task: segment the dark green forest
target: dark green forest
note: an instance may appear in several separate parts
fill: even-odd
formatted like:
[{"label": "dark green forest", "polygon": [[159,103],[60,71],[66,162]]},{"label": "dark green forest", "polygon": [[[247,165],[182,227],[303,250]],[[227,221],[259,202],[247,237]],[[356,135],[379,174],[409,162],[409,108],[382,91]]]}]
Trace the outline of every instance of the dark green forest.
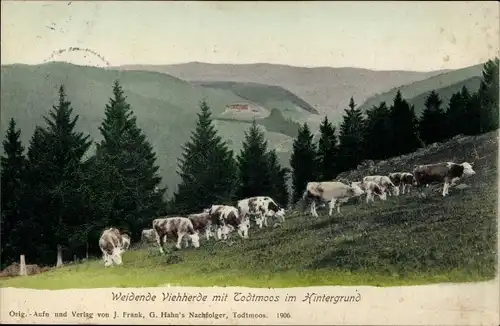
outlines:
[{"label": "dark green forest", "polygon": [[[306,122],[299,127],[290,161],[291,170],[280,166],[276,152],[269,149],[265,136],[255,120],[246,132],[242,150],[238,153],[232,152],[213,124],[209,103],[201,101],[197,124],[178,161],[178,173],[182,180],[172,198],[166,198],[158,172],[157,157],[153,147],[137,124],[133,109],[128,103],[119,81],[110,86],[110,97],[108,103],[103,103],[104,117],[99,128],[102,138],[98,143],[89,136],[75,131],[78,118],[62,84],[59,90],[59,98],[45,118],[45,125],[37,126],[28,144],[21,144],[20,137],[22,132],[11,118],[3,143],[4,153],[1,159],[1,268],[19,259],[20,253],[28,256],[30,262],[42,265],[55,265],[58,245],[62,246],[64,260],[100,255],[98,239],[104,228],[115,226],[131,235],[132,243],[139,240],[142,229],[151,227],[151,219],[168,214],[184,214],[197,212],[213,204],[234,204],[235,200],[258,195],[272,196],[281,206],[287,206],[299,200],[308,181],[333,180],[340,173],[354,169],[365,160],[383,160],[412,152],[424,146],[445,141],[457,135],[479,135],[499,128],[498,79],[499,62],[496,58],[485,63],[480,88],[475,92],[470,92],[465,86],[451,97],[448,103],[443,103],[437,92],[431,92],[427,98],[421,115],[417,117],[415,110],[398,92],[391,103],[382,102],[363,113],[357,106],[353,97],[345,110],[342,123],[337,127],[325,117],[320,127],[320,139],[314,143],[312,132]],[[287,184],[290,178],[293,191],[289,194]],[[95,153],[89,156],[91,145],[96,147]],[[178,160],[162,156],[162,160]]]}]

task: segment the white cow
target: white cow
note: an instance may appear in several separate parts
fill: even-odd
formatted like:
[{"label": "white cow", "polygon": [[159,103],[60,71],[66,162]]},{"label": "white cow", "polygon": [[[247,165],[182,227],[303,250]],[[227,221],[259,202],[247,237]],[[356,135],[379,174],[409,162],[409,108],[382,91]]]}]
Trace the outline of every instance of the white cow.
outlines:
[{"label": "white cow", "polygon": [[341,182],[335,181],[327,181],[323,182],[307,182],[306,189],[303,195],[303,200],[312,200],[311,209],[311,215],[317,217],[318,215],[316,211],[316,202],[329,202],[329,216],[331,216],[334,208],[337,204],[337,212],[340,213],[340,204],[346,202],[351,198],[360,196],[365,193],[359,186],[354,183],[347,185]]},{"label": "white cow", "polygon": [[374,195],[380,196],[379,197],[383,200],[385,200],[381,197],[383,196],[383,192],[380,186],[376,183],[372,181],[365,182],[361,181],[357,181],[352,183],[360,187],[366,194],[366,203],[373,202],[374,200]]},{"label": "white cow", "polygon": [[188,217],[191,221],[195,230],[199,233],[201,232],[205,232],[205,236],[207,240],[209,240],[211,235],[213,235],[211,230],[212,224],[208,210],[204,210],[204,211],[200,213],[192,214],[188,215]]},{"label": "white cow", "polygon": [[248,231],[250,227],[250,220],[246,217],[241,217],[238,211],[238,209],[232,206],[224,205],[213,205],[209,210],[210,215],[212,223],[217,229],[217,237],[220,241],[222,235],[226,240],[229,233],[233,230],[237,230],[240,237],[244,238],[248,238]]},{"label": "white cow", "polygon": [[417,185],[416,180],[413,174],[408,172],[393,172],[388,175],[390,179],[393,183],[396,186],[401,188],[401,193],[403,194],[412,192],[411,191],[411,187]]},{"label": "white cow", "polygon": [[177,250],[182,248],[181,244],[184,236],[188,236],[194,248],[198,248],[200,246],[199,241],[199,235],[194,229],[192,222],[188,218],[184,217],[165,217],[163,218],[158,218],[153,220],[152,225],[155,231],[156,235],[156,240],[160,249],[160,253],[164,253],[163,246],[166,241],[169,237],[173,238],[177,235],[177,241],[176,246]]},{"label": "white cow", "polygon": [[363,182],[373,181],[374,182],[380,187],[383,193],[380,197],[383,201],[387,199],[387,194],[396,196],[399,196],[399,188],[393,184],[389,177],[387,176],[378,175],[375,175],[371,176],[366,176],[363,178]]},{"label": "white cow", "polygon": [[257,196],[249,198],[243,199],[238,201],[237,206],[240,215],[243,219],[248,215],[254,217],[257,225],[262,228],[264,224],[267,228],[268,224],[268,217],[276,217],[282,221],[280,222],[285,222],[285,210],[278,205],[271,197],[265,196]]},{"label": "white cow", "polygon": [[122,260],[121,256],[123,252],[122,245],[122,237],[119,230],[115,228],[111,228],[104,230],[99,240],[99,246],[103,254],[103,258],[105,267],[107,267],[113,264],[120,265],[122,264]]}]

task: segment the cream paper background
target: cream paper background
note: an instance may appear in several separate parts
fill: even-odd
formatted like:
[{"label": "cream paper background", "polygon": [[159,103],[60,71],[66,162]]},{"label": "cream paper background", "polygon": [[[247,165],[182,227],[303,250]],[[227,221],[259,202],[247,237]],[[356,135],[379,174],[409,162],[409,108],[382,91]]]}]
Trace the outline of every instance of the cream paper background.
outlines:
[{"label": "cream paper background", "polygon": [[[278,289],[257,289],[234,287],[197,288],[189,287],[120,288],[77,290],[40,290],[5,288],[1,289],[0,306],[0,319],[2,323],[63,323],[82,324],[174,324],[243,325],[253,324],[266,325],[270,324],[309,325],[333,324],[350,325],[372,324],[381,325],[499,325],[499,282],[497,277],[494,281],[477,283],[424,285],[424,286],[382,288],[364,286],[338,287],[317,287]],[[297,301],[293,303],[249,303],[233,301],[232,292],[253,293],[260,295],[297,295]],[[360,294],[360,302],[314,303],[302,302],[308,293],[315,293],[320,295],[345,296]],[[162,292],[197,294],[207,295],[207,303],[163,302]],[[112,300],[112,292],[143,294],[157,295],[156,302],[125,302]],[[188,318],[189,312],[227,313],[227,319],[206,319]],[[150,311],[159,316],[163,312],[186,313],[186,318],[149,318]],[[234,318],[233,312],[264,313],[269,318]],[[120,317],[123,312],[143,312],[144,318],[139,319],[119,317],[113,320],[115,310]],[[211,294],[230,293],[226,303],[210,302]],[[72,317],[72,311],[93,313],[93,318],[89,319]],[[278,312],[291,314],[292,319],[280,319],[275,316]],[[54,312],[68,312],[68,318],[54,318]],[[45,311],[52,316],[46,318],[33,316],[34,312],[41,313]],[[111,318],[99,318],[97,312],[109,312]],[[26,314],[24,318],[12,316],[13,312],[22,312]]]},{"label": "cream paper background", "polygon": [[[291,324],[314,325],[327,324],[356,325],[364,324],[387,325],[486,325],[496,326],[500,324],[499,281],[498,275],[494,281],[477,283],[424,285],[420,286],[380,288],[365,286],[340,287],[334,286],[281,289],[258,289],[227,287],[201,288],[183,287],[127,288],[56,290],[41,290],[0,288],[0,323],[14,323],[129,324],[224,324],[242,325]],[[132,44],[134,49],[121,51],[127,62],[120,62],[120,54],[104,48],[110,41],[87,29],[81,33],[72,26],[70,30],[77,34],[62,34],[44,44],[36,44],[35,33],[41,33],[38,28],[29,27],[35,20],[15,16],[16,11],[12,9],[7,13],[8,5],[2,1],[2,64],[9,60],[39,63],[54,49],[72,46],[75,40],[83,37],[85,42],[98,42],[91,46],[112,57],[112,64],[131,63],[136,59],[141,62],[146,61],[139,54],[151,53],[152,49],[137,54],[137,49],[143,47]],[[498,7],[491,2],[483,2],[476,5],[484,7],[485,16],[476,18],[481,23],[489,12],[494,14],[485,23],[493,29],[493,33],[487,34],[479,28],[475,38],[462,43],[469,51],[442,42],[438,56],[445,52],[449,59],[440,63],[454,64],[458,67],[469,64],[464,55],[481,47],[470,44],[475,39],[482,44],[492,44],[487,53],[473,54],[485,60],[498,53]],[[257,295],[296,295],[298,300],[293,303],[257,303],[233,302],[233,292],[253,293]],[[197,312],[227,313],[227,319],[198,319],[188,318],[172,319],[150,318],[148,313],[153,312],[160,316],[161,311],[182,313]],[[360,302],[314,303],[301,302],[308,292],[336,296],[361,294]],[[162,292],[196,294],[201,293],[208,296],[207,303],[162,302]],[[157,296],[156,302],[132,302],[112,301],[112,292],[143,294],[151,293]],[[241,319],[233,317],[233,312],[262,313],[269,317],[264,319]],[[122,312],[143,312],[145,319],[113,318],[115,310],[120,316]],[[228,301],[224,303],[211,303],[212,294],[229,293]],[[392,62],[409,56],[393,55],[384,52],[383,56],[373,54],[373,58],[386,58]],[[93,319],[71,317],[72,311],[93,313]],[[282,58],[271,50],[259,60],[272,62],[273,57]],[[60,8],[70,8],[66,5],[58,6],[53,2],[45,10],[50,10],[55,15]],[[425,56],[414,53],[409,63],[412,67]],[[278,312],[291,314],[291,319],[279,319],[275,316]],[[68,318],[55,318],[53,313],[67,311]],[[112,318],[98,318],[97,312],[109,312]],[[51,317],[33,317],[34,312],[41,313],[46,311]],[[425,65],[436,62],[436,58],[427,58]],[[420,49],[428,54],[437,51],[429,51],[425,46]],[[175,53],[171,50],[160,49],[162,53]],[[27,314],[24,318],[13,316],[20,313]],[[466,31],[457,32],[460,26],[452,29],[459,35]],[[27,14],[26,10],[18,8],[23,15]],[[212,55],[212,49],[202,54]],[[372,6],[377,7],[380,3],[374,2]],[[353,55],[345,55],[352,61]],[[295,64],[303,64],[297,58]],[[410,38],[412,44],[419,43]],[[62,17],[68,13],[56,14]],[[385,44],[384,51],[391,44]],[[225,4],[217,3],[224,9]],[[100,20],[107,21],[103,15]],[[456,2],[457,6],[465,3]],[[312,56],[319,60],[318,55]]]}]

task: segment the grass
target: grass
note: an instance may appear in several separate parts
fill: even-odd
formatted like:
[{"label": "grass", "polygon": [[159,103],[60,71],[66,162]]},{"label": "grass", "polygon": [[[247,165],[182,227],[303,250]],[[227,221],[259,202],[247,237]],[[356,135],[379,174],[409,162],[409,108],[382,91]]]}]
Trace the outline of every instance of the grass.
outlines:
[{"label": "grass", "polygon": [[[384,286],[413,285],[448,282],[470,282],[492,279],[496,275],[497,255],[497,164],[498,132],[475,137],[457,138],[449,142],[389,161],[379,162],[377,172],[386,173],[385,169],[407,170],[417,162],[439,161],[452,158],[457,161],[470,160],[475,148],[479,157],[474,164],[477,175],[463,182],[470,186],[464,190],[452,188],[448,197],[443,198],[437,192],[439,187],[429,189],[435,194],[419,200],[415,192],[369,204],[348,203],[341,207],[341,213],[328,217],[325,211],[317,219],[299,209],[289,214],[285,224],[260,230],[250,229],[250,239],[242,240],[233,232],[232,244],[203,241],[201,248],[173,251],[162,257],[154,246],[125,252],[123,265],[105,269],[101,260],[65,267],[39,275],[0,280],[0,287],[23,287],[43,289],[162,286],[166,284],[188,286],[211,286],[286,287],[336,285],[363,285]],[[363,171],[353,171],[342,176],[356,178],[356,174],[363,175]]]}]

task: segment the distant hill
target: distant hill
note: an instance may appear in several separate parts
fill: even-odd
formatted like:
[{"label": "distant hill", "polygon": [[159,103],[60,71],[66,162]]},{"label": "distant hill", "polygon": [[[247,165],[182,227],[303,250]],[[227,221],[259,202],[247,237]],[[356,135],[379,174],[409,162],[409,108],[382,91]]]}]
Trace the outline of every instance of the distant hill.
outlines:
[{"label": "distant hill", "polygon": [[447,70],[428,72],[400,71],[376,71],[358,68],[345,68],[317,67],[311,68],[261,63],[257,64],[215,64],[195,62],[171,65],[126,65],[117,67],[113,69],[126,70],[137,70],[154,71],[169,74],[188,81],[227,81],[247,83],[255,83],[279,86],[293,93],[317,109],[321,115],[327,113],[332,120],[339,120],[343,113],[343,109],[347,107],[350,97],[354,96],[356,103],[361,104],[369,97],[395,87],[426,79],[441,73]]},{"label": "distant hill", "polygon": [[222,81],[209,82],[201,81],[193,81],[192,83],[196,85],[218,89],[228,90],[242,98],[269,108],[276,108],[282,111],[286,115],[290,114],[292,117],[298,111],[304,110],[313,114],[318,114],[318,111],[308,103],[291,92],[279,86],[268,85],[255,83],[230,82]]},{"label": "distant hill", "polygon": [[436,90],[442,97],[446,99],[445,106],[451,94],[460,90],[464,84],[472,91],[477,89],[478,85],[478,78],[482,75],[483,63],[465,68],[446,72],[435,76],[406,85],[394,88],[389,91],[370,97],[359,107],[364,110],[380,104],[383,100],[388,104],[392,102],[398,90],[400,90],[402,94],[411,104],[415,104],[416,112],[420,112],[423,108],[423,102],[425,98],[432,90]]},{"label": "distant hill", "polygon": [[[9,65],[1,67],[1,138],[3,139],[10,116],[16,118],[18,125],[22,130],[22,141],[26,147],[36,125],[45,125],[43,118],[57,101],[57,90],[61,83],[65,85],[68,98],[72,102],[75,114],[81,115],[77,124],[77,129],[90,134],[94,140],[100,140],[101,136],[98,130],[104,114],[104,109],[112,93],[112,84],[115,79],[119,79],[128,101],[136,114],[139,126],[143,129],[156,151],[161,174],[165,183],[169,188],[169,193],[175,190],[179,179],[176,172],[182,144],[188,140],[196,122],[200,101],[206,99],[211,108],[215,119],[226,110],[227,105],[234,103],[249,102],[228,90],[200,86],[163,73],[140,71],[122,71],[53,62],[40,65]],[[282,164],[288,165],[294,124],[284,118],[280,111],[265,107],[269,115],[258,121],[266,132],[270,147],[278,150]],[[222,137],[230,142],[231,148],[237,152],[241,147],[241,141],[250,121],[242,122],[233,120],[215,122]],[[282,104],[278,98],[275,105],[282,108],[289,104]],[[290,103],[294,95],[289,93],[285,103]],[[309,113],[303,110],[305,120]]]}]

